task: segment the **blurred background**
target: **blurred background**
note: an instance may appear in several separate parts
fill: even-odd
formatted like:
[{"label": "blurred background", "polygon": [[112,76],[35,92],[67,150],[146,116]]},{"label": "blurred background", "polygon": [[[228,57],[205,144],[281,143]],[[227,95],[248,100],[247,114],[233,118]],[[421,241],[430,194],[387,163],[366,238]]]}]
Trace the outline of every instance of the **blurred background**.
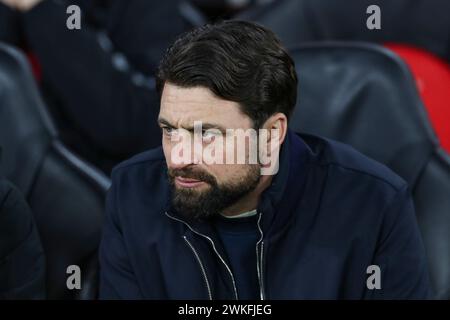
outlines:
[{"label": "blurred background", "polygon": [[[450,0],[167,0],[163,1],[133,0],[0,0],[0,178],[14,189],[23,205],[13,207],[5,205],[9,191],[0,189],[0,298],[39,298],[43,296],[52,299],[96,299],[98,276],[97,249],[100,238],[105,194],[110,184],[109,175],[114,165],[142,151],[159,146],[162,141],[156,121],[159,110],[159,98],[155,90],[154,73],[165,50],[179,34],[206,23],[224,19],[237,19],[258,22],[274,31],[293,56],[299,77],[298,105],[289,125],[295,130],[320,135],[347,143],[369,156],[387,165],[409,183],[415,201],[417,216],[427,253],[434,298],[450,300]],[[68,265],[79,265],[82,271],[81,290],[69,290],[66,285]],[[81,11],[80,29],[69,29],[66,23],[71,14],[67,9],[69,5],[77,5]],[[19,260],[31,267],[26,277],[10,276]],[[19,232],[11,212],[22,211],[26,227]],[[34,265],[45,259],[45,275]],[[31,229],[38,231],[40,242]]]}]

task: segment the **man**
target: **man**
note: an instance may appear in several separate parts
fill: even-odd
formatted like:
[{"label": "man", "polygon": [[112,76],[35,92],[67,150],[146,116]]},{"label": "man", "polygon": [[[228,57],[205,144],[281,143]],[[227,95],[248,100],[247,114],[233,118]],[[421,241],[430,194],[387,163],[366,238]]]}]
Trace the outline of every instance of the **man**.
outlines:
[{"label": "man", "polygon": [[[112,175],[113,183],[107,199],[107,215],[100,251],[101,273],[100,297],[106,299],[353,299],[374,298],[420,299],[428,296],[429,287],[424,251],[414,214],[413,204],[406,183],[388,169],[342,144],[315,136],[293,133],[288,128],[288,119],[296,103],[297,78],[293,61],[271,31],[250,22],[226,21],[199,28],[181,36],[168,50],[160,65],[157,84],[161,95],[161,106],[158,120],[163,133],[162,149],[155,149],[136,156],[116,167]],[[257,162],[250,161],[257,148]],[[241,131],[252,133],[240,137]],[[244,162],[237,161],[243,155]]]}]

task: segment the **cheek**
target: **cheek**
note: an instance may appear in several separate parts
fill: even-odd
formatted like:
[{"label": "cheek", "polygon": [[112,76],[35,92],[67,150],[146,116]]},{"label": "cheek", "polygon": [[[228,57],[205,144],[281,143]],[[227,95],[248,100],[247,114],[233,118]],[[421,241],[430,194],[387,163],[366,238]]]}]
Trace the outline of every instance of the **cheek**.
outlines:
[{"label": "cheek", "polygon": [[234,183],[242,179],[245,175],[249,169],[249,165],[231,164],[226,164],[224,165],[218,165],[213,168],[214,171],[210,170],[210,171],[216,178],[220,184],[229,183]]},{"label": "cheek", "polygon": [[236,164],[240,165],[244,163],[245,164],[257,164],[258,154],[258,142],[257,138],[253,137],[238,138],[234,137],[229,137],[222,146],[223,153],[224,157],[224,161],[230,164]]},{"label": "cheek", "polygon": [[221,184],[228,181],[229,171],[227,168],[229,166],[218,164],[214,164],[212,165],[207,165],[202,167],[203,170],[214,177],[218,183],[219,184]]},{"label": "cheek", "polygon": [[162,139],[162,145],[163,151],[167,164],[171,163],[171,158],[172,146],[171,142],[164,137]]}]

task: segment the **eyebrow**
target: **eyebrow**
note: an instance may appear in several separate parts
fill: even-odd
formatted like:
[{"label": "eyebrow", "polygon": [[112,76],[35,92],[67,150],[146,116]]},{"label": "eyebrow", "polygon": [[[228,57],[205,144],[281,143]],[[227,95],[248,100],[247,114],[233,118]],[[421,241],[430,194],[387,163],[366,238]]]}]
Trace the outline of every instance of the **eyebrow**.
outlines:
[{"label": "eyebrow", "polygon": [[[202,130],[215,129],[219,130],[221,133],[225,134],[227,129],[220,125],[212,123],[203,123],[202,121]],[[167,120],[161,117],[159,119],[158,117],[158,122],[160,125],[164,125],[171,128],[177,128]],[[193,126],[187,127],[183,127],[182,125],[182,128],[188,131],[192,132],[194,131],[194,127]]]}]

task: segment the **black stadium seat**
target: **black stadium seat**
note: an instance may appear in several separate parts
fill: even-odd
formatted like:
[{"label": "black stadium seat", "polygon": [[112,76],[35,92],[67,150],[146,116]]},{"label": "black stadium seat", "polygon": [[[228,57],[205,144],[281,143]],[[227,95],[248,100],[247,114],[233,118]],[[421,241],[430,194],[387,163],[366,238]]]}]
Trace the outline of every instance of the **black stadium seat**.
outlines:
[{"label": "black stadium seat", "polygon": [[[47,113],[31,74],[30,68],[24,56],[19,51],[0,43],[0,145],[2,149],[3,174],[19,188],[26,197],[34,213],[45,252],[47,264],[47,296],[51,299],[94,299],[97,294],[97,248],[99,244],[103,214],[105,193],[110,183],[109,179],[67,149],[60,141],[56,129]],[[68,265],[78,265],[81,270],[81,290],[68,290],[66,286],[67,270]]]},{"label": "black stadium seat", "polygon": [[437,298],[450,299],[450,158],[441,148],[431,127],[424,108],[409,71],[400,58],[387,49],[375,44],[323,42],[312,44],[307,44],[290,50],[295,61],[299,79],[299,89],[297,105],[290,124],[294,130],[320,135],[347,143],[369,156],[385,164],[405,179],[411,187],[416,206],[417,216],[427,252],[432,283]]},{"label": "black stadium seat", "polygon": [[[258,22],[274,31],[286,46],[298,45],[304,42],[337,40],[342,41],[362,41],[382,43],[389,42],[404,43],[423,48],[450,61],[450,20],[447,15],[450,10],[450,0],[347,0],[343,1],[329,0],[272,0],[243,12],[236,18]],[[381,29],[370,30],[365,24],[370,15],[366,12],[369,5],[379,5],[380,12]]]}]

